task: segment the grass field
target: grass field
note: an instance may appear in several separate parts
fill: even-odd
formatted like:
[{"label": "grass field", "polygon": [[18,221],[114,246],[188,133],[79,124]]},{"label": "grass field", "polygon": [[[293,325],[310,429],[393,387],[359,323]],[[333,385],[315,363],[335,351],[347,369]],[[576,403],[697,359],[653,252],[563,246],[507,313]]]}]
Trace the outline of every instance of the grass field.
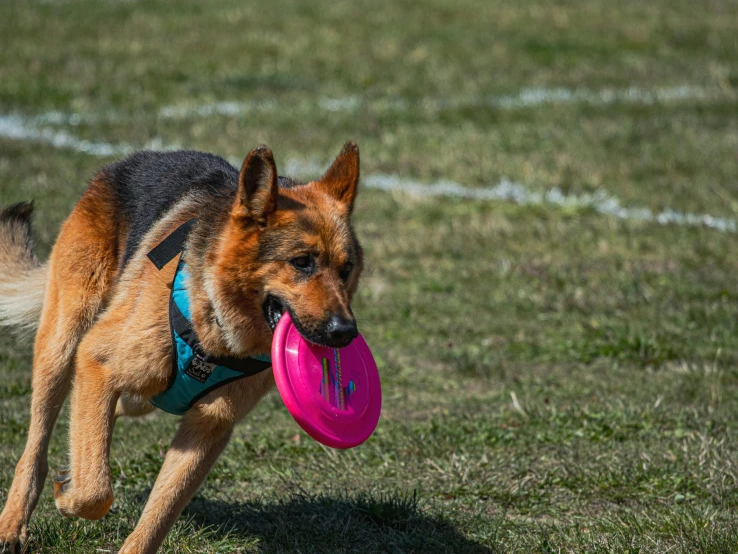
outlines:
[{"label": "grass field", "polygon": [[[177,146],[207,150],[237,161],[259,142],[272,146],[279,167],[314,177],[350,138],[359,144],[367,183],[453,183],[480,192],[506,179],[522,186],[509,199],[488,201],[362,189],[355,218],[369,263],[354,310],[378,360],[385,394],[383,418],[368,443],[345,453],[323,448],[299,430],[274,391],[237,429],[229,447],[160,550],[175,553],[460,552],[738,552],[738,235],[699,224],[705,214],[731,222],[738,216],[738,3],[732,0],[604,1],[376,0],[372,2],[274,0],[265,4],[239,1],[12,0],[0,3],[0,205],[34,198],[40,254],[46,256],[58,229],[95,169],[132,148]],[[54,509],[50,482],[36,511],[26,552],[59,553],[114,552],[136,523],[178,420],[159,412],[141,420],[121,420],[116,427],[111,456],[116,500],[112,513],[97,523],[65,520]],[[5,333],[0,338],[0,500],[2,504],[24,444],[30,394],[31,347]],[[66,463],[66,409],[50,446],[51,471]],[[637,209],[693,215],[691,224],[660,224]],[[567,201],[524,202],[555,187]],[[630,210],[619,215],[601,208],[605,197]]]}]

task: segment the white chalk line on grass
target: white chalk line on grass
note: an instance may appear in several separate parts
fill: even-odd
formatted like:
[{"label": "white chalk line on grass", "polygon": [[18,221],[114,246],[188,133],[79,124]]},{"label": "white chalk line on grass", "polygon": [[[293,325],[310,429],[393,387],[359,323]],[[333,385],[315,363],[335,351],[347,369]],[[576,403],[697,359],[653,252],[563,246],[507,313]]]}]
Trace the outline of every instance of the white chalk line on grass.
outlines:
[{"label": "white chalk line on grass", "polygon": [[626,220],[695,226],[703,226],[720,231],[734,233],[738,230],[738,224],[735,219],[718,217],[707,214],[684,213],[668,208],[656,213],[647,208],[623,207],[619,199],[601,190],[580,195],[566,194],[558,187],[554,187],[545,192],[534,191],[523,185],[504,178],[495,186],[480,188],[468,188],[452,181],[441,181],[431,184],[426,184],[390,175],[375,174],[363,177],[363,184],[371,188],[426,197],[453,197],[473,200],[498,201],[506,201],[521,205],[553,205],[568,209],[592,209],[601,214]]},{"label": "white chalk line on grass", "polygon": [[356,112],[366,107],[378,112],[405,112],[417,107],[430,111],[440,111],[466,108],[485,107],[507,110],[529,108],[551,104],[611,105],[619,103],[648,105],[689,100],[709,100],[719,98],[719,92],[688,85],[650,89],[634,87],[619,89],[610,88],[601,90],[535,87],[522,89],[515,95],[490,95],[485,97],[427,98],[412,101],[404,98],[391,98],[369,99],[356,95],[335,98],[321,97],[314,101],[302,101],[295,103],[280,103],[273,100],[257,101],[226,101],[192,105],[169,105],[158,111],[161,119],[182,119],[215,115],[234,116],[246,113],[269,112],[280,110],[305,111],[317,108],[330,112]]},{"label": "white chalk line on grass", "polygon": [[[632,86],[625,88],[609,88],[598,90],[581,88],[573,89],[562,87],[537,87],[520,89],[516,94],[450,98],[434,98],[430,97],[414,100],[398,97],[390,97],[371,99],[357,95],[334,97],[322,96],[312,100],[280,101],[273,99],[237,101],[232,100],[191,104],[167,105],[158,110],[155,117],[160,120],[177,120],[215,116],[232,117],[252,113],[274,113],[279,111],[293,113],[308,113],[316,109],[331,113],[346,112],[355,113],[367,108],[379,113],[401,113],[416,110],[435,112],[458,109],[485,107],[504,110],[532,108],[544,105],[571,104],[602,106],[621,104],[651,105],[688,101],[708,102],[727,99],[721,90],[688,85],[647,89]],[[114,110],[105,112],[81,114],[52,111],[30,118],[36,125],[53,125],[76,126],[101,122],[122,122],[132,117]]]},{"label": "white chalk line on grass", "polygon": [[67,149],[82,153],[101,157],[124,156],[141,149],[164,150],[171,150],[182,149],[177,145],[165,145],[160,138],[154,138],[140,149],[126,142],[114,144],[103,142],[80,139],[66,132],[37,126],[28,119],[17,115],[0,115],[0,137],[11,139],[38,142],[49,144],[57,148]]},{"label": "white chalk line on grass", "polygon": [[[372,174],[362,177],[363,186],[394,193],[402,193],[422,197],[447,197],[483,201],[505,201],[523,205],[546,205],[557,206],[567,209],[592,209],[601,214],[627,220],[694,226],[702,226],[724,232],[736,233],[738,225],[735,219],[702,214],[686,213],[667,208],[659,212],[654,212],[648,208],[624,207],[618,198],[602,190],[583,194],[567,194],[555,187],[543,192],[532,190],[526,186],[506,179],[491,187],[469,188],[453,181],[440,181],[430,184],[385,174]],[[80,139],[66,132],[36,126],[25,118],[15,115],[0,115],[0,137],[11,139],[44,143],[60,148],[100,157],[124,156],[138,149],[127,143],[114,144]],[[301,177],[321,175],[324,166],[315,162],[292,159],[285,164],[285,173]],[[161,150],[175,150],[182,147],[175,145],[166,145],[157,137],[143,148]],[[231,160],[237,167],[242,160]]]},{"label": "white chalk line on grass", "polygon": [[0,115],[0,136],[10,139],[31,141],[49,144],[57,148],[70,149],[79,152],[99,156],[114,156],[127,154],[135,150],[132,146],[124,143],[114,145],[106,143],[83,140],[73,136],[63,131],[59,131],[46,128],[40,128],[28,122],[25,118],[15,115]]}]

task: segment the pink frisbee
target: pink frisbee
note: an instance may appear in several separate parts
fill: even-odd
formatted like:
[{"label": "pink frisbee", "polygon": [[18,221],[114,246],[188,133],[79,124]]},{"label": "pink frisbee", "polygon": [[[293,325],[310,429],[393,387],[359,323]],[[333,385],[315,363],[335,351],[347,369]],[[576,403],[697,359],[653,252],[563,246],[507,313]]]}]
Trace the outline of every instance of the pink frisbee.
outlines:
[{"label": "pink frisbee", "polygon": [[275,330],[272,346],[272,365],[278,390],[289,412],[301,427],[314,439],[330,447],[344,449],[355,447],[369,438],[377,425],[381,410],[381,386],[376,364],[366,343],[361,334],[345,348],[333,349],[316,345],[302,338],[292,322],[289,313],[284,313]]}]

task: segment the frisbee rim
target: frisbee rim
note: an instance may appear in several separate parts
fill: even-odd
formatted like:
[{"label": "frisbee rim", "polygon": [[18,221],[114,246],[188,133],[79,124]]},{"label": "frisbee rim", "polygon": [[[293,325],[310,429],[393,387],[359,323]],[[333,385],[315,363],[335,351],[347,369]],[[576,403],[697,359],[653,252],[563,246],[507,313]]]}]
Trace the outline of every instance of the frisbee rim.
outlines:
[{"label": "frisbee rim", "polygon": [[[310,342],[300,336],[287,311],[275,328],[272,349],[272,366],[277,388],[288,411],[302,429],[315,440],[330,447],[340,449],[348,449],[363,443],[371,436],[376,428],[381,412],[382,399],[381,390],[381,383],[376,365],[366,342],[360,334],[355,340],[362,340],[358,355],[364,364],[364,368],[367,378],[367,386],[372,389],[362,410],[349,415],[345,412],[329,404],[322,406],[317,404],[314,393],[300,395],[295,386],[304,387],[303,375],[297,368],[294,372],[294,376],[290,373],[288,358],[299,356],[299,349],[303,341],[308,348],[326,348]],[[344,425],[349,425],[356,431],[344,436],[308,416],[303,406],[312,403],[315,409],[341,420]],[[288,353],[286,342],[293,328],[298,335],[297,350]],[[293,385],[292,378],[300,380]],[[368,357],[360,350],[366,350]]]}]

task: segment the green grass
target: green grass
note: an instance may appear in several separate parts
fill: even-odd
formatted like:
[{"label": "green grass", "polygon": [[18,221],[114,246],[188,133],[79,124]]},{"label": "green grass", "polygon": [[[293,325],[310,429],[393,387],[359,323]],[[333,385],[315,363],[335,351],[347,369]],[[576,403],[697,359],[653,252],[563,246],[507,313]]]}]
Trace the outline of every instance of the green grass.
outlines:
[{"label": "green grass", "polygon": [[[541,552],[737,552],[738,498],[738,243],[736,235],[707,229],[621,220],[583,209],[405,196],[363,189],[355,218],[367,255],[367,269],[354,309],[379,362],[385,395],[383,417],[375,434],[365,445],[345,453],[325,449],[301,432],[274,392],[236,429],[230,446],[169,536],[161,552]],[[290,159],[328,161],[348,138],[360,143],[364,174],[388,173],[423,182],[450,179],[472,188],[491,185],[506,177],[539,192],[555,187],[573,195],[605,190],[625,206],[738,216],[738,3],[729,0],[633,2],[398,1],[346,2],[279,0],[270,3],[59,0],[0,3],[0,115],[36,116],[52,110],[95,114],[99,118],[73,126],[48,123],[47,128],[94,141],[143,145],[155,138],[237,159],[262,141],[274,149],[278,165]],[[54,509],[49,482],[33,520],[28,553],[114,552],[135,525],[176,426],[176,417],[158,415],[117,423],[111,456],[116,502],[110,515],[95,523],[61,519]],[[40,143],[0,137],[0,204],[35,198],[40,253],[46,256],[61,223],[103,159]],[[30,394],[30,345],[0,336],[0,499],[2,503],[24,444]],[[485,101],[533,87],[654,91],[682,86],[704,91],[704,97],[652,103],[556,103],[506,109]],[[166,106],[191,106],[218,101],[254,102],[263,108],[239,114],[166,118],[159,111]],[[66,463],[66,409],[50,446],[51,470]],[[332,112],[320,100],[353,97],[356,109]]]}]

